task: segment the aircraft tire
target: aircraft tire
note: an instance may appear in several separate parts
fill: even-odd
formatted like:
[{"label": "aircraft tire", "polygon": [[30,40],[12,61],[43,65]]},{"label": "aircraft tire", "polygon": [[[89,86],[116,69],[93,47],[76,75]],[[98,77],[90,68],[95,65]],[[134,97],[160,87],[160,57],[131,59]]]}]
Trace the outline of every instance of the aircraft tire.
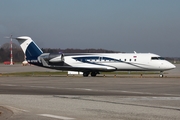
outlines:
[{"label": "aircraft tire", "polygon": [[91,76],[94,77],[98,74],[95,72],[91,72]]},{"label": "aircraft tire", "polygon": [[160,73],[159,77],[162,78],[164,77],[163,72],[164,71],[160,71]]},{"label": "aircraft tire", "polygon": [[90,72],[83,72],[83,77],[88,77],[89,73]]},{"label": "aircraft tire", "polygon": [[159,77],[162,78],[165,76],[162,74],[160,74]]}]

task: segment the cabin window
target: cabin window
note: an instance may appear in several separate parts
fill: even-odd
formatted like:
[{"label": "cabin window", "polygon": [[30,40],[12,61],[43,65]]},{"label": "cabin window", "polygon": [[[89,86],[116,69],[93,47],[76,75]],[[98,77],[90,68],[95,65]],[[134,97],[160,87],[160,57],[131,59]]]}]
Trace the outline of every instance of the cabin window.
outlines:
[{"label": "cabin window", "polygon": [[126,59],[123,60],[126,61]]},{"label": "cabin window", "polygon": [[136,59],[133,60],[136,61]]},{"label": "cabin window", "polygon": [[131,60],[132,59],[128,60],[131,61]]}]

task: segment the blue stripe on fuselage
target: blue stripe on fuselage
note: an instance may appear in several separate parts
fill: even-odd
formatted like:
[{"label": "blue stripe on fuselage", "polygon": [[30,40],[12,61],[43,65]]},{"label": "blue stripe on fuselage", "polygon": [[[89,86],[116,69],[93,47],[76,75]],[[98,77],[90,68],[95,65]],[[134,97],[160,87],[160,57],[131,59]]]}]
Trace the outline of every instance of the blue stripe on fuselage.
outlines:
[{"label": "blue stripe on fuselage", "polygon": [[108,61],[112,61],[121,62],[123,61],[112,58],[107,57],[93,56],[88,56],[84,57],[74,57],[72,58],[78,61],[84,62],[88,62],[89,63],[88,59],[89,60],[99,60],[102,61],[100,60]]},{"label": "blue stripe on fuselage", "polygon": [[42,52],[37,46],[34,42],[31,42],[28,46],[26,50],[26,59],[28,60],[32,60],[37,59],[38,56],[42,54]]}]

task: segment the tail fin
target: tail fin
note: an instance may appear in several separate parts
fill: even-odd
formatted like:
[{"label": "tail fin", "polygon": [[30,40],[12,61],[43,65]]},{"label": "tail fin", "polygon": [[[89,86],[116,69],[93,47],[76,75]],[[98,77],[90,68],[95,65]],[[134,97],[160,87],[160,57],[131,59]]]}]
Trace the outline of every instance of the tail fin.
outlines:
[{"label": "tail fin", "polygon": [[24,36],[19,37],[15,38],[17,39],[23,51],[26,56],[27,61],[30,62],[36,60],[37,60],[38,56],[40,56],[43,52],[42,51],[30,37]]}]

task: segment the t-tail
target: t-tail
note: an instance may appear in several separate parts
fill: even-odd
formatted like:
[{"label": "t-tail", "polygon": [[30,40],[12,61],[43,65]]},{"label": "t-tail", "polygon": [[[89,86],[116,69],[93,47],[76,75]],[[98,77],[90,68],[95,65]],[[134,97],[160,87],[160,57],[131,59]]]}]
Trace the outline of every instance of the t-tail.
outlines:
[{"label": "t-tail", "polygon": [[31,64],[37,65],[41,65],[41,63],[39,63],[38,59],[38,55],[39,57],[42,53],[43,55],[43,52],[36,44],[30,37],[24,36],[19,37],[15,38],[17,39],[26,57],[26,60]]}]

